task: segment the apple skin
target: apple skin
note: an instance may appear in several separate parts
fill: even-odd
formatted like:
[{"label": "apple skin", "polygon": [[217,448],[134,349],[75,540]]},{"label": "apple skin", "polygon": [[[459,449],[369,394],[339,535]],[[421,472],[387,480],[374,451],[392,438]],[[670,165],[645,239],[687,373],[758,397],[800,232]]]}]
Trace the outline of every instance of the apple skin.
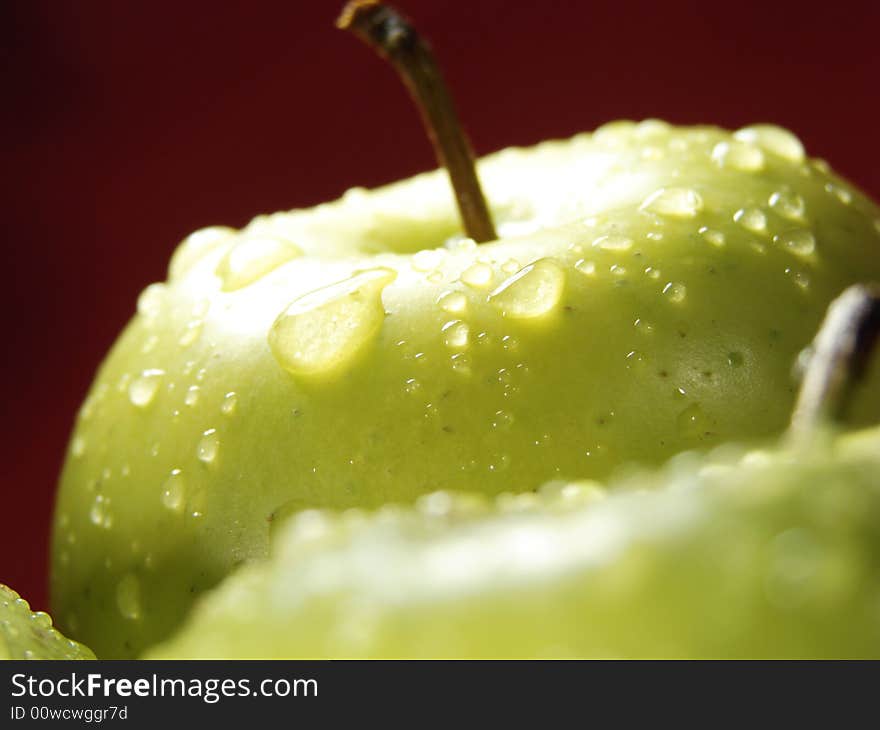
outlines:
[{"label": "apple skin", "polygon": [[537,494],[504,495],[495,502],[441,492],[419,499],[416,509],[383,507],[377,513],[304,511],[278,529],[269,561],[244,567],[202,598],[182,631],[149,656],[171,658],[878,658],[880,651],[876,606],[880,577],[880,427],[824,443],[807,454],[780,448],[735,455],[729,445],[707,459],[692,453],[678,456],[662,470],[617,479],[607,493],[594,483],[551,483]]},{"label": "apple skin", "polygon": [[0,660],[20,660],[24,659],[45,660],[61,660],[94,659],[94,654],[86,647],[65,637],[53,627],[51,618],[45,612],[32,612],[27,602],[6,585],[0,584]]},{"label": "apple skin", "polygon": [[[104,658],[131,657],[166,636],[182,621],[194,599],[242,562],[266,556],[271,520],[304,508],[374,507],[445,489],[493,494],[529,490],[550,479],[604,478],[621,463],[659,464],[680,451],[767,437],[784,429],[794,400],[793,361],[812,338],[829,302],[851,283],[880,278],[880,209],[818,162],[808,160],[793,134],[762,126],[732,134],[712,127],[676,128],[651,121],[613,124],[590,134],[488,156],[478,166],[502,240],[479,245],[462,239],[444,173],[432,172],[373,192],[353,190],[336,203],[258,218],[240,232],[211,228],[185,240],[170,262],[169,280],[146,289],[136,314],[104,362],[78,417],[61,480],[53,532],[52,602],[60,624]],[[880,405],[880,385],[874,376],[859,403],[854,423]],[[363,270],[355,286],[337,283]]]}]

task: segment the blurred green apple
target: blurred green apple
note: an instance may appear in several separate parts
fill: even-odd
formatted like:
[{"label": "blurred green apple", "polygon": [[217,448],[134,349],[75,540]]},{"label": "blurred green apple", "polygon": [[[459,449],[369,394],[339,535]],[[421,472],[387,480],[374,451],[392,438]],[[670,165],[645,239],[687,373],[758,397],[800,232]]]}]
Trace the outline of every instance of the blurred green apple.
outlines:
[{"label": "blurred green apple", "polygon": [[50,616],[43,612],[32,612],[27,602],[11,589],[0,583],[0,660],[43,659],[69,660],[74,659],[95,659],[94,654],[86,647],[65,637],[54,628]]},{"label": "blurred green apple", "polygon": [[504,495],[493,502],[470,495],[434,494],[420,499],[415,509],[385,507],[370,515],[356,509],[336,514],[306,510],[280,528],[270,561],[242,568],[201,600],[183,630],[149,656],[171,658],[332,658],[336,657],[433,658],[633,657],[638,658],[880,658],[877,598],[880,593],[880,428],[838,438],[806,452],[781,448],[736,454],[728,446],[709,457],[683,454],[658,472],[638,474],[613,482],[609,493],[594,483],[550,483],[538,494]]},{"label": "blurred green apple", "polygon": [[[603,479],[622,462],[658,465],[680,451],[772,436],[783,430],[795,396],[790,364],[811,338],[830,300],[852,282],[880,277],[880,209],[821,162],[808,159],[794,134],[765,124],[730,133],[713,127],[678,128],[651,120],[610,124],[591,134],[493,154],[478,164],[500,239],[479,245],[463,236],[443,172],[430,173],[374,191],[352,190],[336,203],[257,218],[241,231],[212,227],[189,236],[172,257],[168,281],[151,285],[139,296],[138,312],[104,362],[78,417],[62,477],[54,524],[52,600],[60,625],[105,657],[130,657],[168,635],[183,619],[194,599],[244,561],[266,556],[271,520],[303,508],[369,508],[442,490],[493,494],[529,490],[548,480]],[[863,416],[880,407],[880,387],[876,377],[857,407]]]}]

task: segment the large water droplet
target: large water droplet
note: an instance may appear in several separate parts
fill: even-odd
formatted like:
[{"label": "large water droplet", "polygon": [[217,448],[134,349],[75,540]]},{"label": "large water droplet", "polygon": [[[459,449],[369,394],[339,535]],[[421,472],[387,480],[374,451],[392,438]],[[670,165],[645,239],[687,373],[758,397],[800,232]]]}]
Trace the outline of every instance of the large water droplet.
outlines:
[{"label": "large water droplet", "polygon": [[129,399],[132,404],[140,408],[146,408],[153,402],[161,381],[165,373],[162,369],[150,369],[142,372],[140,376],[131,383],[128,388]]},{"label": "large water droplet", "polygon": [[136,620],[141,618],[142,612],[140,589],[140,584],[136,576],[130,573],[124,576],[118,583],[116,591],[116,596],[117,606],[122,616],[127,619]]},{"label": "large water droplet", "polygon": [[803,222],[805,219],[805,203],[802,197],[796,193],[785,191],[777,191],[771,195],[768,202],[772,209],[787,219],[798,222]]},{"label": "large water droplet", "polygon": [[712,158],[719,166],[732,168],[744,171],[752,172],[761,170],[764,166],[764,155],[760,148],[748,142],[735,140],[731,141],[723,141],[716,144],[712,151]]},{"label": "large water droplet", "polygon": [[688,218],[694,217],[702,210],[703,204],[702,198],[696,191],[689,188],[671,187],[657,190],[646,198],[639,209],[656,213],[667,217]]},{"label": "large water droplet", "polygon": [[242,239],[227,252],[218,264],[217,273],[221,278],[223,291],[235,291],[253,283],[289,261],[302,256],[302,250],[287,240],[272,238],[256,237]]},{"label": "large water droplet", "polygon": [[314,291],[297,299],[275,320],[268,337],[270,347],[276,359],[285,370],[296,375],[312,375],[334,371],[348,363],[370,343],[379,332],[385,317],[381,294],[384,288],[396,278],[396,271],[386,268],[376,268],[355,273],[352,277]]},{"label": "large water droplet", "polygon": [[470,332],[468,324],[458,319],[445,323],[442,329],[445,344],[450,348],[459,349],[465,348],[468,345]]},{"label": "large water droplet", "polygon": [[557,307],[561,299],[565,281],[565,276],[560,266],[550,259],[541,259],[528,265],[506,280],[489,295],[489,301],[502,311],[504,315],[516,318],[531,318],[545,315]]},{"label": "large water droplet", "polygon": [[185,494],[185,483],[184,478],[180,469],[173,469],[163,485],[161,496],[162,504],[169,509],[176,512],[181,512],[184,506]]},{"label": "large water droplet", "polygon": [[800,140],[788,130],[774,125],[763,124],[746,127],[737,131],[733,136],[738,140],[756,144],[766,151],[792,162],[797,163],[802,162],[805,157],[805,150]]},{"label": "large water droplet", "polygon": [[205,431],[197,446],[197,456],[200,461],[206,464],[211,464],[216,461],[220,445],[219,436],[214,428]]},{"label": "large water droplet", "polygon": [[773,237],[773,242],[794,254],[803,257],[807,257],[814,253],[816,246],[815,236],[809,230],[803,229],[793,229],[777,234]]},{"label": "large water droplet", "polygon": [[759,209],[755,208],[744,208],[737,211],[734,215],[734,221],[752,233],[763,234],[767,232],[767,218],[765,213]]}]

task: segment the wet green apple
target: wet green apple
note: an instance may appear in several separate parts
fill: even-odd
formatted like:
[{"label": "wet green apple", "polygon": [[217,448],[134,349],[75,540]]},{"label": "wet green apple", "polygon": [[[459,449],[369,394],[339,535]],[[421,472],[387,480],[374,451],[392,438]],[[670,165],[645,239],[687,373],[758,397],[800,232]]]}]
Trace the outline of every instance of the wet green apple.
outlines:
[{"label": "wet green apple", "polygon": [[[732,133],[710,127],[679,128],[650,121],[616,123],[570,139],[499,152],[480,161],[479,170],[500,238],[479,245],[461,235],[451,192],[440,171],[375,190],[353,190],[335,203],[257,218],[241,231],[213,227],[191,235],[173,255],[167,281],[151,285],[140,295],[137,312],[102,366],[77,419],[61,481],[54,526],[52,600],[61,626],[105,657],[130,657],[169,634],[182,620],[194,599],[242,562],[266,556],[271,520],[303,508],[369,508],[442,490],[492,494],[530,490],[549,479],[602,479],[623,462],[655,465],[684,450],[768,437],[784,428],[795,396],[790,364],[812,337],[829,301],[852,282],[880,278],[880,208],[821,163],[807,158],[797,137],[775,126],[754,126]],[[879,407],[877,379],[859,403],[863,414]]]},{"label": "wet green apple", "polygon": [[494,501],[440,492],[420,499],[416,508],[383,508],[371,515],[358,510],[332,514],[308,510],[281,526],[269,562],[245,567],[204,597],[181,632],[151,656],[187,658],[320,657],[490,657],[831,658],[880,656],[877,598],[880,593],[880,428],[842,438],[806,453],[784,448],[735,454],[729,447],[705,459],[691,454],[680,456],[659,472],[636,474],[612,483],[608,492],[594,483],[551,483],[537,494],[506,495]]},{"label": "wet green apple", "polygon": [[86,647],[65,637],[53,627],[51,617],[43,612],[32,612],[27,602],[11,589],[0,583],[0,660],[23,659],[57,659],[61,660],[80,659],[95,659],[94,654]]}]

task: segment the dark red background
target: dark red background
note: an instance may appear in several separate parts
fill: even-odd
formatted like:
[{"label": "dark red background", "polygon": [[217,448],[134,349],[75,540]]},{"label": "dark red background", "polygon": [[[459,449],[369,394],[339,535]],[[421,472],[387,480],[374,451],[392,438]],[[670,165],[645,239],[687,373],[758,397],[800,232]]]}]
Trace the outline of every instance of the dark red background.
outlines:
[{"label": "dark red background", "polygon": [[[432,156],[413,107],[392,73],[355,39],[334,29],[335,1],[224,2],[7,0],[2,7],[3,226],[6,233],[2,312],[2,393],[0,579],[45,609],[48,528],[55,485],[74,415],[101,357],[134,310],[136,295],[146,284],[163,278],[171,249],[189,231],[213,223],[241,225],[257,213],[316,204],[354,185],[373,186],[432,167]],[[660,117],[678,123],[708,122],[733,127],[756,121],[773,121],[796,130],[812,155],[820,156],[876,197],[880,196],[880,155],[876,150],[879,5],[844,3],[664,3],[527,0],[400,0],[399,4],[432,39],[478,153],[590,129],[610,119]]]}]

